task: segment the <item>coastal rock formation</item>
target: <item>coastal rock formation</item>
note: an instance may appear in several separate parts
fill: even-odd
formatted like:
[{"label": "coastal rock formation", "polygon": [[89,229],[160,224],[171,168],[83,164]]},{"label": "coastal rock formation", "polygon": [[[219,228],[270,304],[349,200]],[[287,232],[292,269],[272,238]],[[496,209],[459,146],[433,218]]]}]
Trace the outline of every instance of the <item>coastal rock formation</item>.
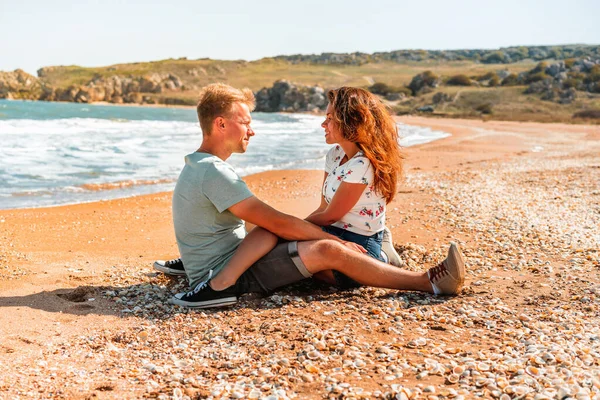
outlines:
[{"label": "coastal rock formation", "polygon": [[13,99],[25,99],[32,100],[40,98],[40,97],[44,90],[44,86],[37,77],[35,77],[19,69],[12,72],[4,72],[0,71],[0,98]]},{"label": "coastal rock formation", "polygon": [[319,86],[309,86],[292,83],[286,80],[277,80],[271,88],[263,88],[255,94],[256,100],[256,111],[261,112],[314,112],[326,110],[327,102],[324,89]]},{"label": "coastal rock formation", "polygon": [[[164,74],[154,73],[136,77],[123,77],[116,75],[106,77],[98,75],[84,85],[72,85],[64,89],[56,89],[45,93],[42,99],[52,101],[52,100],[72,102],[87,103],[102,101],[118,104],[123,103],[146,103],[154,101],[150,96],[143,96],[144,93],[152,94],[161,93],[165,90],[170,91],[183,90],[183,84],[180,78],[173,74],[162,73]],[[40,70],[42,76],[45,71]]]}]

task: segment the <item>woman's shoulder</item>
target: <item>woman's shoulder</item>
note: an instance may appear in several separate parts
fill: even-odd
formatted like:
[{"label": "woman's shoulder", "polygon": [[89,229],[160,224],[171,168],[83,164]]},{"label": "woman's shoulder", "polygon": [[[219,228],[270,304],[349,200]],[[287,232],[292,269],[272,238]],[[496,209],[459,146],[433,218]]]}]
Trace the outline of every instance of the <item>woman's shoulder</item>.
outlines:
[{"label": "woman's shoulder", "polygon": [[336,162],[340,160],[343,156],[344,155],[343,150],[340,145],[336,145],[329,149],[329,150],[326,157],[328,161],[332,162]]},{"label": "woman's shoulder", "polygon": [[368,168],[371,164],[370,160],[366,157],[362,151],[359,151],[356,155],[349,160],[348,164],[356,167],[360,167],[361,166],[365,168]]}]

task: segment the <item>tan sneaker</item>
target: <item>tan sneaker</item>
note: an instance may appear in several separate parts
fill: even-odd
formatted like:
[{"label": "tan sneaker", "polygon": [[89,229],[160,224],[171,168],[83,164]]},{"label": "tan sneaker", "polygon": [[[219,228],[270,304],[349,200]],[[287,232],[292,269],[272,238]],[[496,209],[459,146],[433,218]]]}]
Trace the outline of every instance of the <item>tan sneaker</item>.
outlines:
[{"label": "tan sneaker", "polygon": [[427,271],[428,277],[436,295],[453,295],[458,293],[461,289],[464,283],[465,271],[465,264],[457,244],[451,242],[447,258],[435,267],[432,268]]},{"label": "tan sneaker", "polygon": [[387,257],[388,263],[397,267],[401,267],[405,266],[404,262],[401,260],[399,255],[394,248],[391,231],[386,227],[383,232],[383,236],[381,250]]}]

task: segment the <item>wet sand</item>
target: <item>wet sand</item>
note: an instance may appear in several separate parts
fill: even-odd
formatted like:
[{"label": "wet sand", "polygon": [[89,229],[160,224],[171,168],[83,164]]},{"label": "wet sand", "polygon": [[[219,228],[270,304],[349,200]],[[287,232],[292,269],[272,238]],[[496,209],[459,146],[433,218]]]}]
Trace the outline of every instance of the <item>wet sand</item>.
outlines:
[{"label": "wet sand", "polygon": [[[145,397],[182,398],[264,398],[383,397],[401,393],[408,398],[433,396],[458,398],[516,396],[544,393],[550,398],[568,394],[594,397],[600,390],[600,130],[598,126],[431,119],[409,117],[398,120],[452,133],[453,137],[406,149],[406,179],[393,203],[388,206],[388,222],[397,248],[408,269],[421,270],[440,262],[451,239],[461,244],[468,266],[467,285],[460,296],[449,298],[370,288],[342,292],[323,285],[300,284],[265,298],[245,296],[237,306],[224,310],[190,311],[165,304],[171,293],[186,290],[186,281],[167,278],[151,270],[152,260],[177,256],[170,211],[171,193],[60,207],[0,211],[0,398],[134,398]],[[245,177],[255,195],[281,210],[303,218],[318,205],[322,171],[273,171]]]}]

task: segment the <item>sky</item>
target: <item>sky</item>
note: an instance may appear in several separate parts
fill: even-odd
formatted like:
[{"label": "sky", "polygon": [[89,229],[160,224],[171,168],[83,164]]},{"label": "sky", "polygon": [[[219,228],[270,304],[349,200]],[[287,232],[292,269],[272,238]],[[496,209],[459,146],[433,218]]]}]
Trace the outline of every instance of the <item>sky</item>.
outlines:
[{"label": "sky", "polygon": [[253,60],[278,55],[303,54],[318,54],[324,52],[372,52],[406,49],[436,49],[495,48],[519,45],[600,44],[600,0],[509,0],[499,1],[469,0],[387,1],[267,0],[263,1],[191,0],[101,0],[0,0],[0,71],[10,71],[20,68],[34,75],[39,67],[58,65],[104,66],[119,63],[186,57],[190,59],[204,58]]}]

